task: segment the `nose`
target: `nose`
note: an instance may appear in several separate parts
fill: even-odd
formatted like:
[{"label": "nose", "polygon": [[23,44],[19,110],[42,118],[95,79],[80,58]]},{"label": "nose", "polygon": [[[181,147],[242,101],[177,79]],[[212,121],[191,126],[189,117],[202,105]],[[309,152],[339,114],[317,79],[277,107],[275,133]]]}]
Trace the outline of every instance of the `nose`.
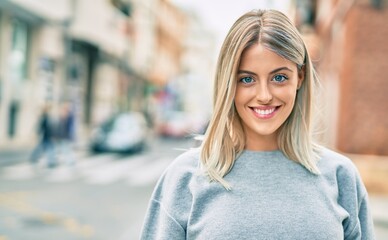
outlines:
[{"label": "nose", "polygon": [[256,94],[256,98],[259,103],[263,104],[267,104],[271,102],[273,98],[271,91],[267,83],[262,83],[264,84],[259,84],[257,85]]}]

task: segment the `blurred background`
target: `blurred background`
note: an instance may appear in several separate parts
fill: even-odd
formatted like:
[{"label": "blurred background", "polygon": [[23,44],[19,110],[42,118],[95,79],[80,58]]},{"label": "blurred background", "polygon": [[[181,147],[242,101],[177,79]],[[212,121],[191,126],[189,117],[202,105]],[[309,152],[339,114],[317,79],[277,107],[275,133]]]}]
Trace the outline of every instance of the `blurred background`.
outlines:
[{"label": "blurred background", "polygon": [[384,73],[388,68],[388,3],[384,0],[257,0],[222,1],[186,0],[0,0],[0,240],[23,239],[137,239],[152,190],[159,176],[170,162],[185,150],[198,145],[195,135],[203,133],[211,112],[213,78],[218,51],[228,30],[236,19],[248,10],[260,8],[274,8],[286,13],[294,22],[303,35],[323,85],[322,103],[320,107],[321,143],[349,156],[358,167],[369,193],[378,239],[388,239],[388,120],[387,116],[388,86]]}]

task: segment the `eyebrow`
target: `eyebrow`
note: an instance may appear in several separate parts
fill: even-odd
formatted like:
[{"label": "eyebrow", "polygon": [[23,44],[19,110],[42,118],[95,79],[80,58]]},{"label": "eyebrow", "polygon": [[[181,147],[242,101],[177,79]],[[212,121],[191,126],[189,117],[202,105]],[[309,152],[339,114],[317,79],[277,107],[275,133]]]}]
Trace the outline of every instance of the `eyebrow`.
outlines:
[{"label": "eyebrow", "polygon": [[[281,67],[276,69],[275,69],[270,72],[270,74],[273,74],[280,71],[285,70],[292,72],[293,72],[290,68],[286,67]],[[256,76],[257,74],[253,72],[246,70],[238,70],[238,74],[247,74],[254,75]]]}]

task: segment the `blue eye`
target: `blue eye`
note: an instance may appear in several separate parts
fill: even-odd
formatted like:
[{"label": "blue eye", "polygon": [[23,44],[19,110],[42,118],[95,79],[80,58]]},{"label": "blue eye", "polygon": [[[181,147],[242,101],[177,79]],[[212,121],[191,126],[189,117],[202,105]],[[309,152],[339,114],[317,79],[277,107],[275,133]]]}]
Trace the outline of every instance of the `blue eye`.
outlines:
[{"label": "blue eye", "polygon": [[245,84],[248,84],[253,82],[253,78],[251,77],[244,77],[240,79],[240,83],[241,82]]},{"label": "blue eye", "polygon": [[284,75],[276,75],[271,79],[274,81],[278,83],[285,82],[283,81],[289,80],[287,79],[289,78]]}]

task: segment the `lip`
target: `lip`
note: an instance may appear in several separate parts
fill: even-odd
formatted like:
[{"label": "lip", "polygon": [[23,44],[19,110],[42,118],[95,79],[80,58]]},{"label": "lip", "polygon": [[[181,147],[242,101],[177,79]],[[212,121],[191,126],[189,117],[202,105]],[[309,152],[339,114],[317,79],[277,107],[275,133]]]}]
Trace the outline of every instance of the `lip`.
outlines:
[{"label": "lip", "polygon": [[281,106],[258,106],[256,107],[249,107],[252,111],[255,116],[260,119],[269,119],[275,116],[280,107]]}]

